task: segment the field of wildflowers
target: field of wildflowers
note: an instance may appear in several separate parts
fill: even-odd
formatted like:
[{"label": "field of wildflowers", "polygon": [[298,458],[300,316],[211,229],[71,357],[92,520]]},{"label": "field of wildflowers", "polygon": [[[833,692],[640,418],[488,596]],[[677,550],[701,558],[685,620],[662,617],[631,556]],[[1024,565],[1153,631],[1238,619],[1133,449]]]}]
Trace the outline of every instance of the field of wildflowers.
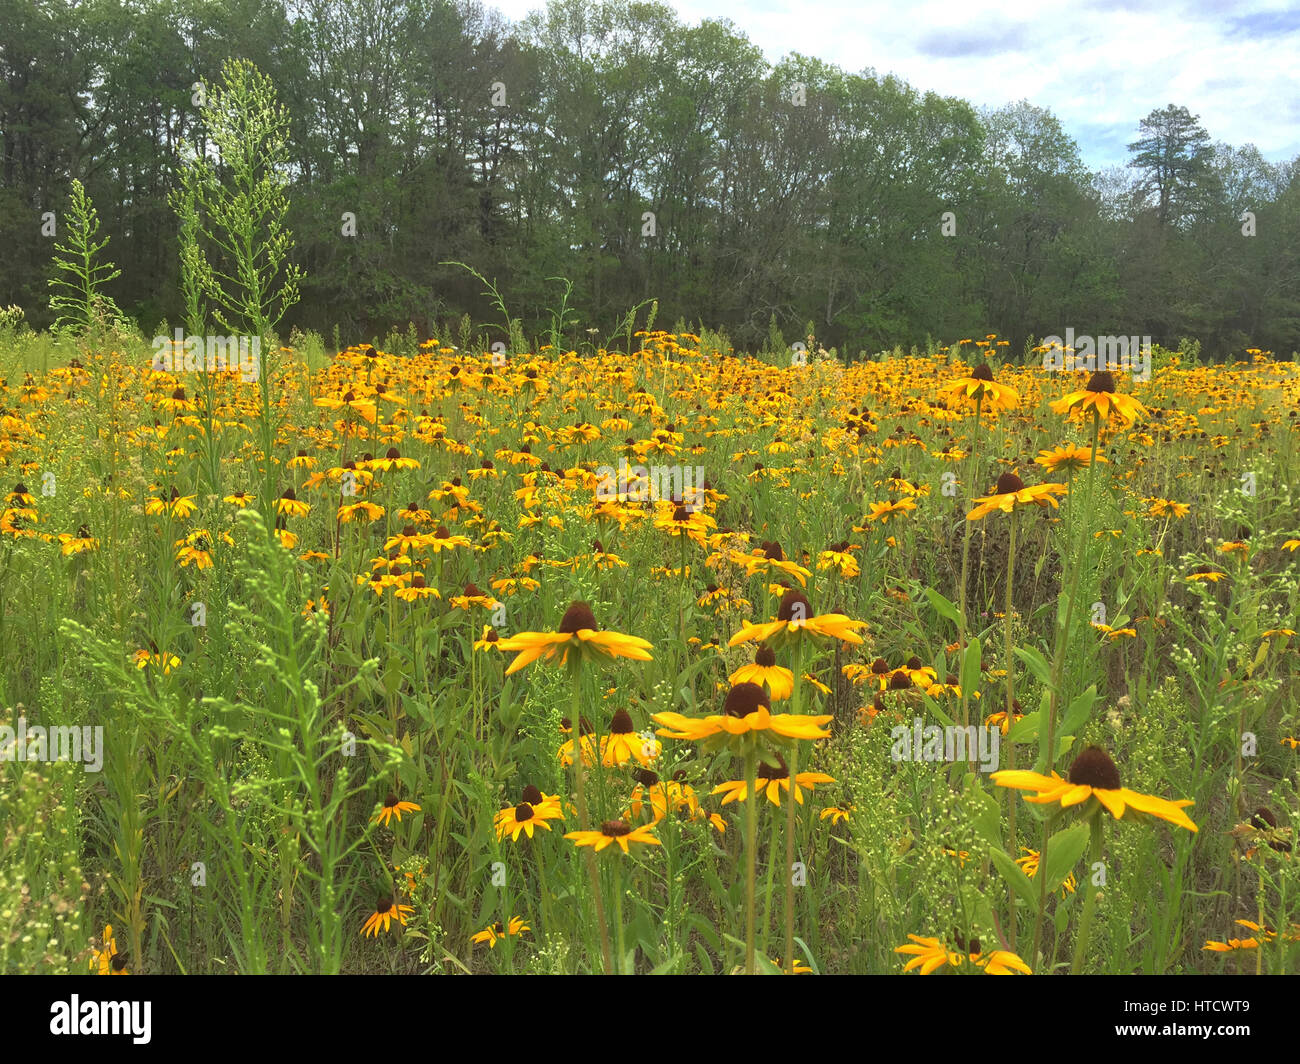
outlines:
[{"label": "field of wildflowers", "polygon": [[1148,382],[1105,371],[1046,372],[1038,350],[1019,366],[994,336],[873,360],[738,356],[692,334],[650,331],[617,350],[487,352],[431,340],[398,354],[363,345],[314,359],[288,346],[264,352],[259,374],[185,369],[133,347],[82,346],[35,362],[19,344],[0,351],[0,496],[0,790],[0,971],[122,973],[1288,973],[1300,962],[1297,624],[1300,607],[1300,371],[1260,351],[1211,367],[1157,349]]}]

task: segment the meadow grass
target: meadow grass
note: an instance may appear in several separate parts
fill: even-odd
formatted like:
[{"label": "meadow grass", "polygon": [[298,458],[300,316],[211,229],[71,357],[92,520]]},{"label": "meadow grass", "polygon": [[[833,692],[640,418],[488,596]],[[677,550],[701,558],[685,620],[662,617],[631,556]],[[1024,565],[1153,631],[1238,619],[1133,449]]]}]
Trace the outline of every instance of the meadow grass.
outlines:
[{"label": "meadow grass", "polygon": [[[629,334],[622,350],[487,352],[467,325],[460,345],[393,336],[331,355],[316,335],[267,351],[261,376],[153,372],[150,346],[125,336],[73,348],[33,333],[0,335],[0,449],[8,470],[0,542],[0,725],[103,727],[104,769],[40,760],[1,762],[0,969],[7,972],[732,972],[736,970],[897,973],[911,956],[927,970],[985,972],[1012,959],[1035,972],[1291,972],[1300,956],[1297,760],[1300,372],[1260,353],[1226,366],[1187,365],[1161,351],[1151,381],[1115,384],[1145,407],[1131,420],[1050,405],[1096,380],[1007,363],[995,338],[870,360],[739,356],[685,331]],[[1195,832],[1168,815],[1114,817],[1095,795],[1066,808],[990,778],[989,768],[1078,776],[1090,747],[1104,750],[1127,791],[1180,803]],[[743,730],[677,740],[661,713],[701,722],[718,715],[752,663],[772,714],[811,718],[822,739]],[[916,718],[928,726],[986,725],[999,735],[998,766],[897,755]],[[1015,402],[974,404],[949,389],[988,357]],[[612,643],[602,655],[569,624],[577,602]],[[972,521],[976,502],[1018,484],[1030,495]],[[1091,458],[1099,461],[1051,469],[1035,460],[1062,445]],[[508,671],[547,632],[560,652]],[[655,482],[608,485],[622,458]],[[762,652],[746,625],[787,621]],[[761,786],[758,800],[728,801],[743,783]],[[611,633],[648,641],[648,661]]]}]

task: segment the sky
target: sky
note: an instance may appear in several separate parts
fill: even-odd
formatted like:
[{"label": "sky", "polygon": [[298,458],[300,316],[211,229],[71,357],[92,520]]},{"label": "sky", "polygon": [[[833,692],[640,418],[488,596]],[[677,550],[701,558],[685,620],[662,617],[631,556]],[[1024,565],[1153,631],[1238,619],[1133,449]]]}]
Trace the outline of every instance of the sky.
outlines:
[{"label": "sky", "polygon": [[[1189,108],[1215,140],[1241,146],[1252,142],[1270,162],[1282,162],[1300,154],[1300,0],[997,0],[921,0],[904,5],[891,0],[664,0],[686,24],[726,17],[773,62],[792,51],[816,57],[855,73],[871,67],[879,74],[893,73],[917,88],[993,107],[1023,99],[1052,111],[1079,145],[1086,166],[1097,169],[1125,163],[1141,117],[1172,102]],[[513,21],[545,5],[539,0],[483,0]]]}]

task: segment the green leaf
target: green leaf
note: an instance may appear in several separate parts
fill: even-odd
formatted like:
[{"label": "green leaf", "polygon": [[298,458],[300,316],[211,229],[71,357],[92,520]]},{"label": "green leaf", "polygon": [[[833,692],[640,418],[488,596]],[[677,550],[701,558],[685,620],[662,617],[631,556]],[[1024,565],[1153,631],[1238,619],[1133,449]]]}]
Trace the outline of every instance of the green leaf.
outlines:
[{"label": "green leaf", "polygon": [[924,592],[932,607],[941,616],[960,626],[961,622],[961,616],[956,606],[939,592],[931,588],[924,588]]},{"label": "green leaf", "polygon": [[1013,652],[1018,657],[1027,665],[1032,673],[1042,684],[1050,689],[1051,685],[1051,666],[1040,652],[1033,648],[1015,648]]},{"label": "green leaf", "polygon": [[1027,743],[1034,741],[1038,736],[1041,718],[1041,712],[1036,711],[1025,715],[1009,729],[1004,741],[1008,742]]},{"label": "green leaf", "polygon": [[1047,875],[1047,888],[1049,892],[1057,890],[1081,858],[1089,842],[1089,830],[1087,822],[1082,822],[1058,832],[1049,839],[1045,872],[1041,861],[1038,875]]},{"label": "green leaf", "polygon": [[1099,698],[1094,684],[1073,699],[1060,725],[1059,735],[1077,735],[1083,726],[1087,723],[1093,707]]},{"label": "green leaf", "polygon": [[999,848],[993,847],[990,851],[990,857],[1006,881],[1027,904],[1036,909],[1038,904],[1038,896],[1033,884],[1012,858]]}]

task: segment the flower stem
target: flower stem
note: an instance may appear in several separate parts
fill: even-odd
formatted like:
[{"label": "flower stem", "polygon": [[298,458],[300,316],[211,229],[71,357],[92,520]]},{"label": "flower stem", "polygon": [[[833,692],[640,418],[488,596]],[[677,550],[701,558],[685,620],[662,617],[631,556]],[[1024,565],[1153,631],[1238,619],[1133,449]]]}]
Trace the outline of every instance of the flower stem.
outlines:
[{"label": "flower stem", "polygon": [[746,952],[745,974],[750,975],[756,974],[755,959],[755,891],[756,869],[756,822],[757,802],[754,796],[756,786],[757,734],[751,732],[747,738],[747,745],[745,753],[745,775],[747,790],[745,833],[746,859]]},{"label": "flower stem", "polygon": [[[1093,918],[1102,892],[1091,884],[1091,871],[1101,861],[1102,847],[1102,811],[1099,806],[1093,812],[1090,823],[1091,842],[1088,875],[1088,885],[1071,967],[1071,975],[1080,974],[1086,954]],[[1046,883],[1046,864],[1047,856],[1045,848],[1041,860],[1039,874]]]},{"label": "flower stem", "polygon": [[[583,740],[581,722],[581,669],[575,665],[570,672],[572,686],[571,707],[571,731],[574,737],[573,763],[575,774],[575,786],[580,830],[589,830],[589,819],[585,795],[583,753]],[[594,851],[590,848],[583,848],[584,857],[592,887],[596,911],[596,920],[600,935],[603,959],[606,973],[613,974],[611,949],[608,930],[605,919],[599,876]]]},{"label": "flower stem", "polygon": [[[972,521],[965,520],[964,525],[961,574],[959,593],[960,641],[963,653],[967,645],[969,628],[967,617],[967,588],[969,569],[969,553]],[[975,423],[970,457],[968,462],[967,491],[971,492],[977,470],[977,455],[981,417],[982,395],[976,398]],[[961,721],[963,728],[969,724],[969,693],[963,684],[961,696]],[[967,503],[974,496],[968,494]]]},{"label": "flower stem", "polygon": [[[1049,687],[1049,705],[1045,745],[1041,756],[1044,761],[1043,773],[1049,775],[1053,772],[1056,758],[1056,724],[1059,708],[1064,659],[1071,633],[1080,578],[1086,550],[1100,422],[1100,415],[1094,408],[1092,439],[1084,504],[1081,509],[1079,534],[1074,567],[1069,585],[1066,611],[1063,625],[1057,629],[1056,640]],[[1036,958],[1041,939],[1047,901],[1047,878],[1043,877],[1040,887],[1039,906],[1036,918],[1032,956]],[[1045,866],[1051,819],[1044,823],[1042,845],[1040,851]],[[1072,515],[1076,508],[1072,501],[1070,508]]]},{"label": "flower stem", "polygon": [[[1004,666],[1006,670],[1006,692],[1005,721],[1014,722],[1014,675],[1012,645],[1013,584],[1015,561],[1017,516],[1014,507],[1010,516],[1008,554],[1004,606]],[[1015,792],[1008,791],[1009,803],[1008,813],[1009,851],[1014,859],[1017,849],[1016,817],[1017,805]],[[1010,886],[1008,890],[1009,910],[1007,929],[1007,940],[1009,948],[1014,952],[1017,926],[1016,893]],[[1008,744],[1007,765],[1008,770],[1015,770],[1015,744]]]}]

